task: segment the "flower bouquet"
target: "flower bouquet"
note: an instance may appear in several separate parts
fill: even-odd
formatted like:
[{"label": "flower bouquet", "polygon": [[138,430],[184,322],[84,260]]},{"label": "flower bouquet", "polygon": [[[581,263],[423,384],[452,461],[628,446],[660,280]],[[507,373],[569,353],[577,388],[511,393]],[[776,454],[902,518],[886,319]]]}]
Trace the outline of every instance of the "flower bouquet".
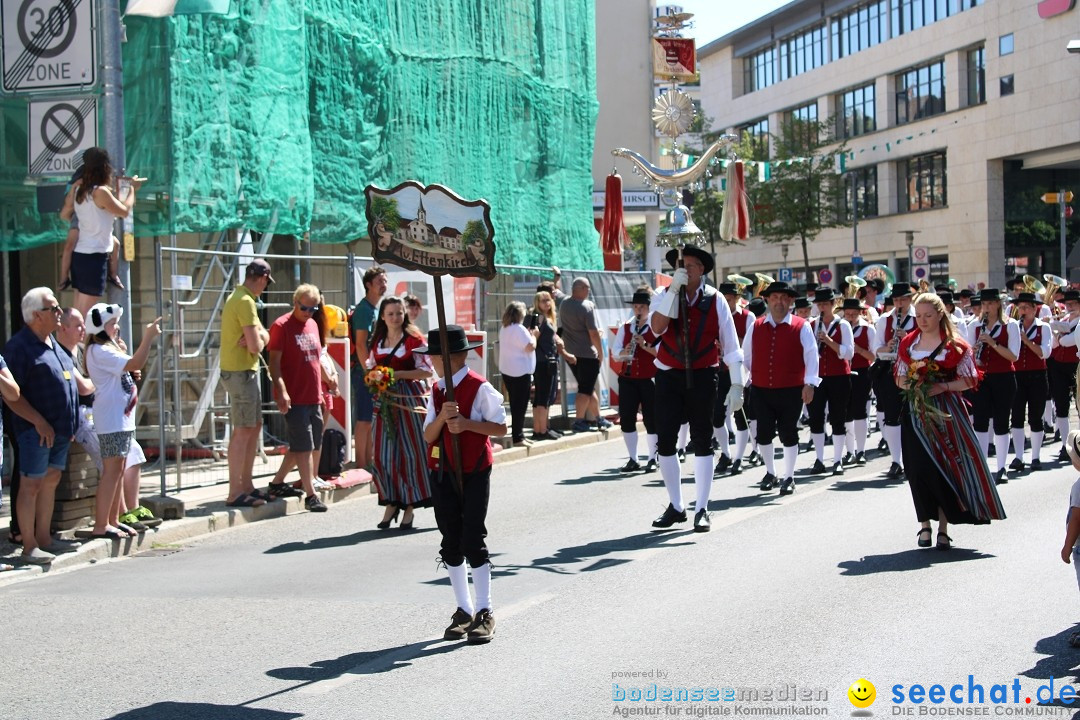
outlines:
[{"label": "flower bouquet", "polygon": [[919,360],[912,360],[908,366],[906,386],[900,390],[902,396],[923,423],[931,422],[940,427],[946,421],[951,419],[951,415],[941,410],[931,401],[930,390],[937,383],[945,381],[940,365],[931,358]]},{"label": "flower bouquet", "polygon": [[388,432],[392,432],[392,403],[387,395],[390,388],[394,386],[396,382],[394,370],[386,366],[377,366],[367,371],[364,377],[364,382],[374,399],[378,402],[380,415],[384,421],[384,425]]}]

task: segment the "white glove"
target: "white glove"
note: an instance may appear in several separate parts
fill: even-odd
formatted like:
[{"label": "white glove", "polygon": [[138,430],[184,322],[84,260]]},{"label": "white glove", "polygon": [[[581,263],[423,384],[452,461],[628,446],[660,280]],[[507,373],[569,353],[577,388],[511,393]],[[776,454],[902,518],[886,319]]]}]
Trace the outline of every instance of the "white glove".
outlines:
[{"label": "white glove", "polygon": [[730,412],[736,412],[742,409],[744,404],[744,390],[742,385],[732,385],[727,395],[726,404]]},{"label": "white glove", "polygon": [[653,310],[671,319],[677,319],[679,316],[679,290],[672,291],[670,286],[667,291],[660,294],[654,304]]},{"label": "white glove", "polygon": [[676,293],[688,284],[688,274],[685,268],[679,268],[674,271],[671,282],[667,290],[672,293]]}]

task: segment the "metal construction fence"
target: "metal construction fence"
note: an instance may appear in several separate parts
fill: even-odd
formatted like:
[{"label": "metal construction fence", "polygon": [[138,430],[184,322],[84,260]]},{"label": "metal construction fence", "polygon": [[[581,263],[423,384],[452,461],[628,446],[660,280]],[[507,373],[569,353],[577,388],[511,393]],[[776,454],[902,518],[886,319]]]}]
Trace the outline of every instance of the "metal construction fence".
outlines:
[{"label": "metal construction fence", "polygon": [[[361,277],[374,260],[350,255],[268,254],[248,242],[238,251],[224,248],[224,234],[217,241],[190,248],[158,245],[156,256],[156,295],[163,333],[147,365],[139,400],[137,436],[153,465],[146,468],[159,472],[162,495],[185,488],[228,482],[228,468],[225,458],[230,433],[228,397],[220,380],[220,325],[223,306],[236,285],[243,282],[246,265],[256,256],[270,262],[276,282],[259,298],[261,322],[268,328],[275,319],[291,311],[293,290],[302,282],[319,286],[325,302],[349,310],[364,293]],[[551,267],[498,266],[499,274],[493,280],[444,278],[441,287],[447,310],[447,322],[465,325],[486,333],[484,354],[487,377],[499,388],[498,337],[502,314],[507,304],[517,299],[531,308],[538,283],[552,278]],[[589,279],[601,329],[624,321],[628,314],[626,302],[638,285],[656,283],[653,274],[563,270],[567,295],[574,277]],[[284,451],[285,425],[272,397],[269,373],[261,372],[264,427],[255,467],[255,477],[266,477],[278,469],[270,455]],[[434,279],[422,273],[386,266],[389,295],[415,294],[425,308],[417,322],[422,330],[436,327]],[[561,387],[564,408],[576,387],[563,368]],[[602,384],[602,402],[607,403],[606,385]],[[610,333],[602,332],[606,344]]]}]

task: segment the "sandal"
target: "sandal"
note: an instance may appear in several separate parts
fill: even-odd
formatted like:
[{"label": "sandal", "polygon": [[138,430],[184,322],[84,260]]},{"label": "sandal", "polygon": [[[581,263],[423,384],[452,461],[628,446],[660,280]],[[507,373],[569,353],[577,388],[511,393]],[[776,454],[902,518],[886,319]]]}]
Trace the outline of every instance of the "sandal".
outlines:
[{"label": "sandal", "polygon": [[106,539],[112,541],[117,541],[127,539],[130,537],[126,532],[114,529],[108,529],[101,533],[91,533],[90,537],[96,539]]},{"label": "sandal", "polygon": [[951,549],[951,544],[952,539],[945,533],[938,531],[937,536],[936,550],[946,551]]},{"label": "sandal", "polygon": [[243,494],[232,500],[227,502],[226,507],[259,507],[265,504],[266,501],[261,498],[255,497],[251,495]]},{"label": "sandal", "polygon": [[[931,546],[931,537],[932,532],[931,528],[921,528],[917,534],[918,538],[917,543],[918,547],[927,548]],[[923,536],[924,532],[926,535],[925,540]]]},{"label": "sandal", "polygon": [[66,279],[59,285],[58,290],[61,291],[67,290],[72,287],[72,283],[70,279]]}]

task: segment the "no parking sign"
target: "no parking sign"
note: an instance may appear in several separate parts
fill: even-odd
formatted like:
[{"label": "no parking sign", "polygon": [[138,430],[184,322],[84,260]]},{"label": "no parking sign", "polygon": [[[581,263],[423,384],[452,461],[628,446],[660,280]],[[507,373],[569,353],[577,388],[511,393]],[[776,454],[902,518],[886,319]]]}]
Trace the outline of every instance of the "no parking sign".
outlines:
[{"label": "no parking sign", "polygon": [[822,268],[818,273],[818,278],[819,282],[823,285],[829,285],[833,279],[833,275],[830,269],[826,268]]}]

